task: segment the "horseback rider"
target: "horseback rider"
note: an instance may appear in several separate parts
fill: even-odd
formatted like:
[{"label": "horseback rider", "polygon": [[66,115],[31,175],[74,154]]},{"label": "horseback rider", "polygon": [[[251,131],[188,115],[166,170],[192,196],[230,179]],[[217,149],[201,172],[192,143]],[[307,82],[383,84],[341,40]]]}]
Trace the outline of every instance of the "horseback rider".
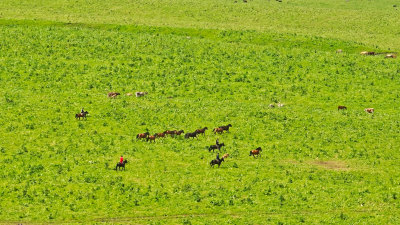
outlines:
[{"label": "horseback rider", "polygon": [[216,158],[219,162],[220,161],[219,154],[218,152]]},{"label": "horseback rider", "polygon": [[219,139],[216,140],[216,144],[218,147],[219,143]]},{"label": "horseback rider", "polygon": [[82,108],[81,111],[81,113],[84,113],[84,108]]},{"label": "horseback rider", "polygon": [[122,155],[121,154],[120,161],[120,162],[118,163],[123,164],[123,162],[124,160]]}]

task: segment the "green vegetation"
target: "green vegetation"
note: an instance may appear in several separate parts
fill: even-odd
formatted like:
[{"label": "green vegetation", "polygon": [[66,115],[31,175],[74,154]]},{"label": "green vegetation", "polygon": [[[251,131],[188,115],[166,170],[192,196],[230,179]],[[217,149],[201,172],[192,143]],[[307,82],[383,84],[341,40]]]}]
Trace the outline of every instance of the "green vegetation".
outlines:
[{"label": "green vegetation", "polygon": [[[247,3],[228,1],[122,1],[0,1],[0,103],[1,107],[0,126],[0,222],[110,223],[163,224],[327,224],[399,224],[400,175],[398,150],[400,77],[399,59],[385,59],[383,55],[362,57],[359,52],[365,50],[382,52],[400,49],[396,1],[348,1],[251,1]],[[209,129],[205,135],[193,140],[186,140],[182,137],[159,139],[154,144],[136,140],[136,134],[148,131],[152,134],[170,129],[183,129],[188,133],[206,125]],[[232,155],[218,168],[210,168],[209,163],[216,156],[205,148],[214,143],[217,136],[226,146],[222,152]],[[113,171],[121,153],[129,161],[126,172]],[[211,128],[232,123],[231,133],[212,135]],[[78,121],[73,117],[83,106],[90,114],[86,121]],[[260,158],[249,157],[249,151],[260,146],[264,149]],[[147,90],[148,95],[140,98],[124,94]],[[106,94],[111,91],[121,92],[121,96],[111,100]],[[269,103],[284,102],[283,108],[268,108]],[[368,107],[375,108],[375,114],[367,114],[363,110]],[[337,111],[338,104],[348,106],[348,111]],[[368,19],[367,13],[387,19]],[[347,16],[331,19],[340,12]],[[343,53],[336,53],[336,49],[343,49]]]}]

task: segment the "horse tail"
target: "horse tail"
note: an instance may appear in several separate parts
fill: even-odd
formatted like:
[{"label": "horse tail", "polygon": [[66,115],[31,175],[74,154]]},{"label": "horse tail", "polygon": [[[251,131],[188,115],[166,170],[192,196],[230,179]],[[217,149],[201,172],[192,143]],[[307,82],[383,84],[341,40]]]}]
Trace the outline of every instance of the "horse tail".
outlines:
[{"label": "horse tail", "polygon": [[77,115],[76,113],[75,118],[78,118],[78,114]]},{"label": "horse tail", "polygon": [[252,154],[252,151],[250,151],[250,155],[249,156],[253,155]]}]

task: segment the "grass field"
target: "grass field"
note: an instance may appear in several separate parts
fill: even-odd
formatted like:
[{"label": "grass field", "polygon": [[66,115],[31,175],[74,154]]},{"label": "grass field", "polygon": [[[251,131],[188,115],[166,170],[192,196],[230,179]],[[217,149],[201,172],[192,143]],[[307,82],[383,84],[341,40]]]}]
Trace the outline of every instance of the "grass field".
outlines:
[{"label": "grass field", "polygon": [[[5,0],[0,2],[0,137],[0,224],[60,223],[163,224],[400,224],[400,203],[399,113],[400,75],[399,59],[385,59],[384,55],[360,56],[360,51],[395,52],[400,51],[400,39],[398,1],[337,1],[251,1],[247,3],[228,1],[133,1],[66,1],[13,1]],[[203,137],[187,140],[182,137],[159,139],[154,143],[136,140],[136,134],[148,131],[152,134],[167,130],[182,129],[189,133],[206,125],[209,129]],[[216,137],[227,146],[220,152],[232,155],[218,168],[210,168],[209,163],[216,156],[205,148],[215,143]],[[113,170],[121,154],[129,161],[125,172]],[[214,135],[211,129],[229,123],[233,125],[229,133]],[[90,114],[86,121],[78,121],[73,117],[83,106]],[[264,149],[260,158],[249,157],[249,151],[260,146]],[[148,95],[139,99],[125,93],[146,90]],[[121,92],[121,96],[111,100],[106,94],[111,91]],[[283,108],[268,108],[269,103],[285,103]],[[366,107],[376,108],[374,115],[363,112]],[[337,111],[338,104],[348,106],[348,111]]]}]

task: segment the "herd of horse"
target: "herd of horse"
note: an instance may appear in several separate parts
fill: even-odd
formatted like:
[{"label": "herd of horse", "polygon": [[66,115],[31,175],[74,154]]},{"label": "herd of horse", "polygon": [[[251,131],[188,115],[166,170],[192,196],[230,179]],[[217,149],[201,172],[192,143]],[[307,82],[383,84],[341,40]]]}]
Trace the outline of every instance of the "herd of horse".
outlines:
[{"label": "herd of horse", "polygon": [[[168,136],[175,137],[175,136],[179,136],[184,133],[185,133],[184,137],[186,139],[193,138],[198,138],[197,136],[202,134],[204,137],[205,133],[205,131],[209,128],[205,127],[204,128],[198,129],[193,132],[190,132],[186,133],[182,130],[167,130],[163,132],[159,133],[156,133],[152,135],[151,136],[149,132],[141,133],[137,134],[135,138],[145,140],[151,142],[152,140],[154,143],[157,138],[164,138]],[[217,128],[214,128],[213,131],[215,134],[218,133],[220,134],[224,132],[224,131],[229,132],[229,128],[233,125],[229,124],[225,126],[221,126]]]},{"label": "herd of horse", "polygon": [[[164,138],[168,136],[174,137],[179,136],[184,133],[184,130],[166,130],[166,131],[152,135],[148,132],[136,134],[136,139],[145,139],[146,141],[153,142],[158,138]],[[205,127],[200,129],[196,129],[194,132],[190,132],[185,134],[185,139],[193,138],[197,138],[197,135],[205,135],[205,131],[209,128]],[[229,132],[229,128],[233,126],[229,124],[225,126],[220,126],[213,129],[213,134],[222,134],[224,131]],[[218,158],[211,161],[209,166],[213,167],[216,165],[220,166],[223,161],[230,155],[226,153],[222,158]],[[208,148],[209,152],[217,150],[219,151],[226,145],[223,143],[218,143],[218,142],[214,145],[210,145]],[[259,157],[262,150],[259,146],[257,149],[251,150],[249,156]],[[89,114],[88,111],[84,111],[84,113],[82,109],[82,112],[75,115],[75,119],[88,119],[85,117]],[[117,163],[115,170],[125,170],[125,164],[128,163],[126,159],[121,163]],[[368,113],[374,113],[374,108],[365,108],[364,111]],[[339,105],[337,110],[347,110],[347,106]],[[109,97],[114,97],[120,94],[113,92],[110,94],[109,92]]]},{"label": "herd of horse", "polygon": [[[152,140],[154,143],[157,138],[164,138],[168,136],[172,137],[179,136],[184,133],[186,134],[184,135],[185,139],[194,138],[192,139],[197,138],[197,136],[202,134],[203,136],[205,135],[205,131],[208,130],[208,127],[203,127],[205,128],[197,129],[193,132],[186,133],[183,131],[185,130],[167,130],[163,132],[152,135],[148,132],[136,134],[136,138],[140,140],[145,140],[151,142]],[[210,162],[210,166],[213,167],[216,165],[220,166],[221,164],[229,155],[227,152],[226,154],[224,154],[222,158],[217,158],[213,160]],[[225,126],[220,126],[216,128],[213,129],[214,134],[220,134],[224,132],[224,131],[229,132],[229,128],[233,125],[229,124]],[[218,143],[218,142],[214,145],[210,145],[208,148],[209,152],[217,150],[220,151],[223,146],[224,148],[225,144],[223,143]],[[259,156],[262,150],[260,146],[256,149],[250,151],[250,156],[257,157]],[[119,165],[122,163],[118,163],[116,168],[123,165]]]}]

